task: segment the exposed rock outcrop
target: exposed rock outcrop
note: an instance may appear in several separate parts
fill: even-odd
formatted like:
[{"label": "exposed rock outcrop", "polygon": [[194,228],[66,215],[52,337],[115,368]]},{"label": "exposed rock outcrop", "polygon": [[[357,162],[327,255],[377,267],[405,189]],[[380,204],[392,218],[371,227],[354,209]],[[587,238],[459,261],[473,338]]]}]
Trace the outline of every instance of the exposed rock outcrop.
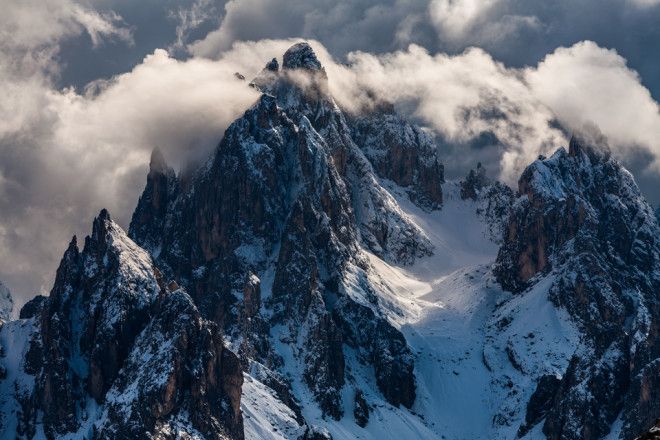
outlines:
[{"label": "exposed rock outcrop", "polygon": [[241,386],[244,381],[238,358],[224,346],[221,331],[216,324],[203,319],[187,294],[181,290],[165,294],[159,301],[153,318],[136,340],[119,376],[106,396],[104,412],[96,429],[96,438],[103,439],[164,438],[178,438],[199,435],[208,440],[243,439],[243,422],[240,407]]},{"label": "exposed rock outcrop", "polygon": [[62,258],[50,297],[37,297],[25,306],[16,325],[33,329],[25,350],[12,355],[25,357],[17,362],[22,371],[13,371],[14,393],[2,397],[14,400],[20,409],[14,433],[3,431],[4,435],[31,435],[36,432],[37,416],[47,438],[52,439],[67,435],[91,435],[95,438],[170,438],[177,432],[200,433],[207,439],[243,439],[243,431],[240,404],[242,373],[238,358],[223,345],[222,333],[216,324],[203,320],[187,294],[182,291],[170,292],[148,253],[136,245],[110,217],[104,209],[94,221],[93,230],[80,252],[75,236]]},{"label": "exposed rock outcrop", "polygon": [[491,240],[496,243],[502,243],[504,236],[506,232],[507,220],[515,198],[513,190],[506,185],[488,178],[486,174],[486,169],[479,162],[475,169],[471,169],[468,173],[466,177],[459,182],[460,188],[460,197],[464,200],[471,200],[477,203],[477,214],[483,218],[488,226],[488,230]]},{"label": "exposed rock outcrop", "polygon": [[152,152],[146,186],[134,212],[129,231],[131,237],[142,244],[142,246],[155,252],[157,251],[156,246],[162,239],[161,235],[164,231],[167,210],[171,201],[175,199],[178,193],[179,183],[173,169],[167,165],[161,151],[157,148]]},{"label": "exposed rock outcrop", "polygon": [[544,419],[553,404],[553,401],[558,391],[561,381],[560,379],[553,375],[543,375],[537,382],[536,388],[531,396],[526,408],[525,423],[518,431],[518,437],[522,437],[534,426]]},{"label": "exposed rock outcrop", "polygon": [[41,295],[37,295],[25,304],[21,309],[19,313],[19,319],[28,319],[32,318],[41,314],[43,307],[47,305],[48,301],[48,297]]},{"label": "exposed rock outcrop", "polygon": [[647,431],[643,433],[639,436],[634,439],[637,440],[660,440],[660,419],[657,419],[652,427]]},{"label": "exposed rock outcrop", "polygon": [[365,399],[363,392],[360,390],[356,390],[354,397],[354,408],[353,413],[356,423],[361,427],[366,427],[369,421],[369,417],[370,411],[369,406]]},{"label": "exposed rock outcrop", "polygon": [[611,424],[623,410],[623,438],[629,439],[652,423],[659,404],[658,395],[644,392],[654,386],[652,377],[657,377],[656,363],[660,353],[659,325],[660,301],[660,231],[651,209],[641,195],[632,177],[604,148],[573,138],[568,151],[561,149],[548,159],[539,159],[525,170],[519,181],[519,196],[509,220],[505,241],[499,253],[494,272],[504,288],[520,292],[546,275],[555,277],[548,295],[557,306],[564,308],[579,326],[584,337],[561,381],[557,394],[545,419],[543,431],[551,439],[598,439],[607,433]]},{"label": "exposed rock outcrop", "polygon": [[[355,143],[349,123],[328,92],[327,75],[310,46],[300,42],[285,52],[281,68],[274,59],[250,84],[264,93],[248,111],[228,128],[212,159],[190,177],[190,183],[170,192],[164,215],[161,204],[154,204],[157,176],[153,169],[130,228],[133,237],[150,251],[168,278],[173,278],[187,290],[203,316],[221,325],[229,336],[241,340],[240,352],[244,369],[254,360],[276,370],[284,362],[272,348],[270,329],[277,325],[285,333],[278,337],[294,345],[304,381],[325,413],[337,419],[345,412],[339,395],[344,384],[345,361],[342,348],[346,340],[342,304],[356,302],[346,293],[356,287],[347,285],[346,275],[369,270],[360,254],[361,243],[385,258],[408,263],[432,252],[431,244],[418,227],[404,214],[380,183],[369,160]],[[365,352],[373,365],[379,387],[389,402],[410,406],[415,399],[413,361],[402,335],[377,313],[376,305],[360,318],[376,339],[354,338],[349,342]],[[426,198],[441,203],[442,166],[436,158],[430,139],[409,124],[401,140],[417,159],[409,166],[418,167],[429,162],[426,181],[420,176],[415,192],[428,185]],[[261,280],[270,278],[269,297],[261,301],[261,286],[245,280]],[[160,188],[176,181],[176,177],[162,177]],[[375,298],[366,285],[358,296]]]},{"label": "exposed rock outcrop", "polygon": [[9,289],[0,280],[0,323],[5,322],[11,319],[12,314],[14,306],[13,298]]},{"label": "exposed rock outcrop", "polygon": [[438,156],[438,146],[430,134],[396,114],[393,109],[383,105],[367,115],[349,118],[355,143],[360,147],[381,178],[388,179],[409,190],[410,198],[422,206],[433,209],[441,207],[443,202],[442,185],[444,181],[444,168]]}]

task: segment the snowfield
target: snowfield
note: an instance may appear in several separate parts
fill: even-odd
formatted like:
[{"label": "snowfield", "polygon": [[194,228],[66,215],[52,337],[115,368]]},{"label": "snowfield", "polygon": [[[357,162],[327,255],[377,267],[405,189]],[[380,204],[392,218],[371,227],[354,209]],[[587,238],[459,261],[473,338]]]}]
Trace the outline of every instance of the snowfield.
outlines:
[{"label": "snowfield", "polygon": [[[403,190],[389,182],[383,182],[402,209],[429,238],[434,248],[434,255],[419,260],[412,266],[397,266],[365,251],[372,270],[369,275],[374,285],[379,287],[380,303],[392,323],[402,331],[415,356],[417,398],[412,409],[396,408],[386,402],[376,387],[372,369],[360,365],[351,349],[345,346],[348,373],[344,393],[345,408],[353,408],[353,387],[360,387],[371,407],[370,422],[361,429],[349,412],[339,421],[323,417],[300,377],[293,344],[278,342],[277,351],[284,355],[294,394],[301,397],[301,410],[308,423],[332,434],[334,439],[399,439],[408,438],[462,440],[481,438],[514,439],[525,418],[525,406],[542,374],[561,375],[579,341],[579,334],[567,315],[549,302],[547,294],[551,279],[540,282],[530,291],[515,296],[501,290],[492,275],[490,268],[497,254],[498,246],[493,240],[487,219],[477,213],[480,201],[461,200],[458,183],[449,182],[443,186],[445,201],[442,210],[427,212],[413,204]],[[246,374],[242,404],[245,417],[246,439],[293,439],[300,432],[293,412],[256,379]],[[528,440],[544,438],[539,425],[524,437]]]}]

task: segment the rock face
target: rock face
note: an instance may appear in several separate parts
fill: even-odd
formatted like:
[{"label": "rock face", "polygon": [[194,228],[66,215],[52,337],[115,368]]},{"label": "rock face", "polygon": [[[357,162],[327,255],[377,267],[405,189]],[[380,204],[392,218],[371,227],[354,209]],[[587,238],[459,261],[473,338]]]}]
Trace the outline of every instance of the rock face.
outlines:
[{"label": "rock face", "polygon": [[660,346],[658,331],[660,311],[660,232],[652,210],[642,197],[631,175],[613,159],[608,151],[573,138],[568,151],[561,149],[550,158],[537,160],[524,171],[519,182],[519,197],[510,216],[504,243],[499,252],[494,272],[504,288],[520,293],[546,275],[554,276],[549,295],[556,306],[564,308],[580,327],[584,337],[560,383],[544,422],[543,431],[550,439],[598,439],[607,433],[612,422],[621,412],[624,422],[622,438],[631,438],[653,423],[659,407],[658,393],[649,392],[656,384]]},{"label": "rock face", "polygon": [[176,198],[178,190],[178,180],[173,169],[167,165],[162,154],[159,149],[154,149],[150,161],[150,168],[147,180],[147,184],[142,196],[139,200],[129,231],[130,236],[155,252],[155,247],[162,239],[160,235],[164,232],[164,223],[170,201]]},{"label": "rock face", "polygon": [[[257,362],[275,371],[299,367],[304,382],[325,414],[337,419],[345,413],[340,394],[345,382],[345,343],[361,351],[376,373],[378,387],[391,404],[411,406],[415,398],[413,357],[401,334],[382,316],[365,274],[368,268],[360,250],[361,245],[386,258],[406,264],[432,252],[431,244],[418,227],[405,216],[381,184],[372,164],[356,144],[354,130],[328,92],[327,75],[310,46],[301,42],[285,52],[281,69],[277,60],[270,61],[251,85],[264,93],[252,107],[229,127],[210,161],[191,176],[187,184],[180,184],[166,166],[152,167],[145,190],[131,222],[131,236],[152,253],[165,275],[187,289],[203,316],[219,324],[231,336],[242,341],[240,351],[244,367]],[[415,177],[410,184],[420,200],[441,204],[442,166],[432,152],[431,140],[409,124],[396,137],[392,126],[385,148],[405,150],[414,160],[409,164]],[[365,309],[354,316],[369,333],[358,337],[349,331],[344,314],[356,308]],[[284,342],[296,348],[295,365],[285,365],[272,344]],[[355,274],[366,282],[357,288],[347,284],[347,276]],[[377,145],[377,130],[360,135]],[[274,342],[269,330],[276,326],[283,330]],[[261,294],[265,289],[269,296],[262,301]],[[271,280],[264,290],[263,279]]]},{"label": "rock face", "polygon": [[150,257],[136,245],[130,241],[117,225],[110,220],[107,211],[102,211],[94,222],[92,235],[86,238],[83,252],[79,251],[75,237],[71,242],[58,269],[55,283],[49,298],[48,306],[44,308],[40,317],[44,365],[37,378],[36,393],[40,408],[44,411],[44,422],[48,433],[66,433],[77,429],[77,410],[88,394],[100,403],[116,377],[129,352],[132,343],[147,321],[150,305],[159,293],[159,287]]},{"label": "rock face", "polygon": [[43,307],[47,305],[48,301],[48,297],[42,295],[38,295],[32,299],[25,304],[21,309],[19,315],[19,319],[28,319],[32,318],[41,314]]},{"label": "rock face", "polygon": [[660,419],[657,419],[654,424],[650,429],[639,436],[634,439],[636,440],[656,440],[660,439]]},{"label": "rock face", "polygon": [[164,295],[159,301],[152,319],[136,340],[133,348],[120,373],[107,395],[101,422],[96,429],[96,437],[102,439],[119,439],[142,438],[152,435],[156,438],[176,438],[199,435],[206,439],[243,439],[243,423],[240,408],[241,387],[243,379],[238,358],[223,345],[222,333],[217,325],[203,319],[187,294],[182,289]]},{"label": "rock face", "polygon": [[0,280],[0,322],[5,322],[11,319],[12,314],[14,306],[13,299],[10,291]]},{"label": "rock face", "polygon": [[539,380],[533,394],[531,396],[526,409],[525,424],[521,426],[518,432],[518,437],[522,437],[534,426],[543,420],[551,408],[561,382],[560,379],[553,375],[543,375]]},{"label": "rock face", "polygon": [[353,137],[373,166],[379,177],[391,180],[400,186],[411,189],[409,193],[414,201],[422,206],[433,209],[441,208],[443,202],[442,185],[444,181],[444,168],[439,159],[437,145],[429,134],[396,114],[391,107],[382,105],[375,111],[365,116],[351,118]]},{"label": "rock face", "polygon": [[[37,422],[41,423],[47,439],[64,435],[92,433],[94,438],[135,438],[140,437],[171,438],[171,434],[163,434],[168,429],[188,433],[186,426],[206,434],[208,438],[243,438],[242,421],[239,407],[242,376],[237,357],[223,346],[221,331],[216,324],[203,320],[185,292],[168,290],[147,252],[137,246],[104,210],[94,221],[93,230],[80,252],[75,236],[62,259],[49,298],[37,297],[21,310],[22,319],[32,323],[36,330],[25,353],[23,372],[34,381],[34,388],[20,391],[17,383],[14,398],[21,407],[16,434],[34,433]],[[89,410],[95,406],[104,410],[101,417]]]},{"label": "rock face", "polygon": [[466,177],[459,182],[461,199],[474,201],[477,205],[477,214],[483,218],[489,229],[489,234],[492,241],[496,243],[502,243],[505,233],[507,219],[515,198],[513,191],[508,186],[496,181],[489,179],[486,175],[486,169],[479,162],[475,169],[471,169],[468,173]]}]

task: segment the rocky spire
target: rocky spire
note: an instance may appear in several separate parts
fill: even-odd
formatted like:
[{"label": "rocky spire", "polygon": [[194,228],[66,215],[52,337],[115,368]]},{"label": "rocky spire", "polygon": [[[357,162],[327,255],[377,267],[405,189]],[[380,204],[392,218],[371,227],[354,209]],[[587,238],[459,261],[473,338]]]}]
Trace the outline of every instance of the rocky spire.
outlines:
[{"label": "rocky spire", "polygon": [[152,151],[150,162],[150,173],[165,173],[168,169],[168,167],[162,152],[159,147],[155,147]]},{"label": "rocky spire", "polygon": [[266,64],[265,69],[272,72],[277,72],[279,69],[279,64],[277,59],[276,58],[272,58],[271,61],[270,61]]},{"label": "rocky spire", "polygon": [[87,246],[87,242],[91,239],[98,244],[104,245],[106,240],[107,227],[108,223],[112,221],[109,213],[107,209],[103,208],[93,222],[92,233],[90,237],[87,237],[86,241],[85,246]]},{"label": "rocky spire", "polygon": [[0,280],[0,323],[5,322],[10,320],[14,305],[12,296],[10,290]]},{"label": "rocky spire", "polygon": [[460,194],[462,199],[468,199],[477,200],[478,194],[489,182],[486,176],[486,170],[479,161],[475,169],[471,169],[465,179],[460,182],[461,188]]},{"label": "rocky spire", "polygon": [[611,152],[608,146],[606,138],[602,135],[598,133],[594,134],[582,133],[573,134],[569,142],[569,156],[574,157],[579,157],[583,154],[589,157],[592,162],[606,160],[611,156]]},{"label": "rocky spire", "polygon": [[500,249],[493,272],[504,288],[525,295],[528,287],[540,285],[543,277],[549,282],[548,297],[555,305],[564,309],[583,332],[583,346],[577,349],[548,407],[543,430],[548,438],[569,440],[602,438],[620,413],[624,423],[622,438],[629,438],[651,424],[660,406],[657,397],[647,392],[658,387],[660,339],[649,328],[658,328],[658,287],[660,283],[660,231],[652,210],[642,196],[631,175],[598,144],[573,137],[568,150],[560,149],[551,158],[537,160],[524,171],[519,182],[519,198],[511,212],[503,245]]},{"label": "rocky spire", "polygon": [[147,183],[130,223],[129,236],[149,250],[153,250],[153,245],[157,240],[162,231],[162,226],[171,201],[175,199],[179,186],[179,182],[173,169],[168,166],[160,149],[156,147],[152,152],[150,163],[150,168],[147,178]]},{"label": "rocky spire", "polygon": [[[173,282],[173,289],[162,287],[161,274],[146,251],[137,246],[112,219],[104,208],[94,220],[92,234],[85,239],[84,249],[80,253],[74,236],[62,259],[50,297],[37,297],[22,313],[24,319],[34,318],[39,325],[24,361],[26,372],[35,377],[33,390],[19,396],[23,414],[17,433],[34,432],[38,412],[46,438],[55,438],[80,431],[82,424],[94,423],[94,438],[114,439],[162,437],[161,431],[185,433],[202,431],[206,439],[243,439],[243,425],[240,404],[242,374],[238,358],[224,346],[221,328],[214,323],[204,320],[188,295]],[[90,398],[109,410],[102,415],[81,410]],[[187,418],[184,428],[167,424],[174,418],[180,421]],[[153,167],[163,170],[162,157],[155,155]],[[15,435],[1,426],[0,436]]]},{"label": "rocky spire", "polygon": [[283,57],[283,69],[305,69],[315,71],[321,71],[323,68],[315,53],[311,47],[307,42],[300,42],[289,48],[285,53]]}]

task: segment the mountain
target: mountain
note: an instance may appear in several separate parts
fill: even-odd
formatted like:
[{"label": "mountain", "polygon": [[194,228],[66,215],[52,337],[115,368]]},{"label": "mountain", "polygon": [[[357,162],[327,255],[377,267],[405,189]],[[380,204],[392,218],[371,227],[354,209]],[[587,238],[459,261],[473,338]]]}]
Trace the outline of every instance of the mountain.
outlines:
[{"label": "mountain", "polygon": [[[212,160],[182,182],[154,156],[145,190],[130,226],[130,235],[156,257],[156,264],[190,291],[205,316],[219,323],[240,344],[234,348],[242,355],[246,368],[255,363],[284,384],[282,366],[300,377],[326,416],[339,420],[346,410],[341,394],[352,360],[344,357],[343,344],[352,347],[362,362],[372,366],[378,388],[389,404],[410,407],[416,398],[412,355],[399,331],[388,323],[382,312],[367,273],[368,266],[360,246],[391,260],[408,263],[431,252],[431,245],[420,229],[400,210],[391,195],[380,184],[372,166],[354,140],[343,113],[327,93],[327,76],[307,44],[296,45],[285,53],[282,71],[272,62],[256,81],[267,91],[245,115],[229,127]],[[438,162],[426,136],[405,137],[405,148],[416,151],[416,156]],[[302,71],[313,80],[303,89],[294,80],[296,71]],[[435,189],[436,202],[441,203],[441,187]],[[442,180],[442,166],[436,166],[438,183]],[[284,356],[293,358],[285,366]],[[268,336],[276,331],[274,340]]]},{"label": "mountain", "polygon": [[66,435],[82,438],[122,439],[174,433],[193,435],[201,432],[207,438],[244,438],[239,403],[242,378],[238,358],[223,345],[222,333],[216,324],[202,319],[189,296],[175,285],[166,286],[148,254],[128,238],[125,232],[103,210],[94,221],[92,234],[86,238],[81,252],[73,238],[61,261],[54,284],[47,301],[24,307],[23,319],[6,323],[2,330],[6,375],[0,386],[3,436],[15,435],[19,438],[59,438]]},{"label": "mountain", "polygon": [[354,114],[339,107],[330,94],[326,72],[308,43],[298,43],[272,61],[248,84],[262,94],[228,129],[208,160],[196,169],[177,174],[158,149],[153,152],[145,186],[126,234],[104,209],[95,220],[81,251],[74,236],[63,257],[49,297],[37,296],[0,329],[2,377],[0,381],[0,438],[168,439],[465,439],[632,439],[649,430],[660,413],[659,352],[660,228],[631,176],[601,144],[574,137],[567,148],[531,163],[520,177],[517,192],[491,178],[480,163],[459,181],[446,181],[436,138],[382,101]]},{"label": "mountain", "polygon": [[546,416],[542,431],[550,438],[598,439],[609,433],[609,425],[618,418],[623,424],[623,431],[633,434],[650,426],[660,412],[659,401],[645,394],[658,387],[657,379],[660,375],[660,340],[657,333],[660,317],[660,231],[652,210],[643,198],[631,174],[613,159],[609,151],[573,138],[568,151],[561,149],[550,158],[536,161],[525,170],[519,181],[519,194],[523,196],[515,206],[509,220],[506,237],[495,264],[494,273],[503,286],[515,292],[523,292],[548,279],[550,301],[565,310],[580,330],[581,340],[571,357],[567,370],[552,386],[554,390],[544,390]]}]

